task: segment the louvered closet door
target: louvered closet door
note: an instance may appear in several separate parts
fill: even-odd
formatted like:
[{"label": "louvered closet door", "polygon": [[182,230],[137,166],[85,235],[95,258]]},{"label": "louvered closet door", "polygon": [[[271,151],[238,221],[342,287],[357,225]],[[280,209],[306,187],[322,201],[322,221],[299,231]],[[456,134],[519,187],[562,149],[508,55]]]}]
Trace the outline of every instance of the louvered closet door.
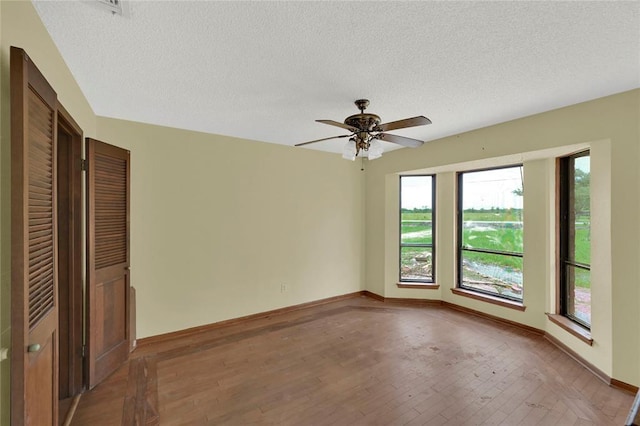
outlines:
[{"label": "louvered closet door", "polygon": [[129,195],[130,170],[129,151],[92,139],[87,139],[88,181],[88,215],[87,219],[88,231],[88,280],[87,284],[88,328],[88,339],[89,387],[93,388],[128,359],[129,349]]},{"label": "louvered closet door", "polygon": [[12,310],[11,421],[13,425],[57,425],[58,382],[57,238],[56,197],[56,94],[23,50],[12,47],[10,52],[11,106],[12,196],[11,200],[12,258]]}]

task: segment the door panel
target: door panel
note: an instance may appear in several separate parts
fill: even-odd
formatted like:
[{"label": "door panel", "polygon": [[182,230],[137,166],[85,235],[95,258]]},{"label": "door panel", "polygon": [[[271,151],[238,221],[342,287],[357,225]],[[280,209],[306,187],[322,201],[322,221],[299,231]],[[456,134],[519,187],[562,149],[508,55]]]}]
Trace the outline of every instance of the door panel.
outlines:
[{"label": "door panel", "polygon": [[12,333],[11,420],[13,425],[30,425],[53,424],[57,422],[58,379],[58,328],[57,269],[56,156],[56,129],[57,125],[56,94],[23,50],[12,47],[10,52],[11,106],[12,196],[11,208],[12,234]]},{"label": "door panel", "polygon": [[37,403],[27,405],[27,420],[25,423],[31,425],[43,425],[52,424],[51,419],[52,413],[56,412],[57,399],[53,392],[53,388],[48,386],[42,388],[41,385],[44,378],[55,381],[54,373],[56,370],[52,369],[57,352],[56,343],[56,337],[55,333],[48,336],[38,336],[37,341],[42,343],[39,351],[35,353],[29,353],[28,358],[28,371],[26,380],[27,386],[26,390],[27,395],[38,395]]},{"label": "door panel", "polygon": [[98,322],[105,323],[110,325],[101,336],[95,336],[99,339],[96,345],[99,353],[105,353],[113,349],[128,337],[125,332],[125,322],[126,316],[124,311],[126,303],[126,299],[125,295],[127,284],[126,280],[117,277],[116,279],[106,280],[97,285],[96,292],[97,310],[96,317]]},{"label": "door panel", "polygon": [[87,139],[88,173],[88,285],[87,292],[89,313],[88,318],[88,353],[89,387],[93,388],[128,359],[130,341],[129,330],[129,293],[129,184],[130,180],[129,151],[91,139]]}]

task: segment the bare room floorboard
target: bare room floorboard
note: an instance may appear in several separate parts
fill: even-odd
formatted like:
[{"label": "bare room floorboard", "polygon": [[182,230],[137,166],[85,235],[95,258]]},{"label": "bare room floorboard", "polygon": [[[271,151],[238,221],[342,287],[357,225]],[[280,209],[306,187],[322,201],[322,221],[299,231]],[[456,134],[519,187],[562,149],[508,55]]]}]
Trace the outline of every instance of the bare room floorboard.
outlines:
[{"label": "bare room floorboard", "polygon": [[142,345],[132,355],[132,359],[102,384],[83,395],[71,425],[161,424],[166,425],[510,425],[622,425],[633,400],[633,395],[610,387],[542,337],[524,330],[437,306],[412,306],[378,301],[363,296],[210,330],[170,341]]}]

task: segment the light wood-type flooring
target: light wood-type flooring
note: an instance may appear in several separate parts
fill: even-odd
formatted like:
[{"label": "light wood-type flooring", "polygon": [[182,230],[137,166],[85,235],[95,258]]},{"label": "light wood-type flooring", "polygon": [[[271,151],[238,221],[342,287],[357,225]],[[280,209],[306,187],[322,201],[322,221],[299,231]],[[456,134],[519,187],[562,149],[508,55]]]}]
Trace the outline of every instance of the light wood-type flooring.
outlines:
[{"label": "light wood-type flooring", "polygon": [[521,329],[440,306],[413,306],[379,301],[362,296],[214,329],[169,341],[141,345],[132,355],[132,359],[97,388],[83,394],[71,425],[159,424],[164,425],[587,425],[623,425],[634,395],[610,387],[544,338]]}]

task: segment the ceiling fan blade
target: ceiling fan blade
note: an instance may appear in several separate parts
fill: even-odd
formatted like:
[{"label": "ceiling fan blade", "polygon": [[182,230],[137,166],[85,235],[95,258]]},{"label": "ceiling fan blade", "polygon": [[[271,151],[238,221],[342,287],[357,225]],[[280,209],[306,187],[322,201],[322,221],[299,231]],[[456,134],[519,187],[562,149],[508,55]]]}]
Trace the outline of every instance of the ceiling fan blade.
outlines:
[{"label": "ceiling fan blade", "polygon": [[410,147],[414,148],[423,145],[424,142],[420,140],[405,137],[401,136],[384,133],[377,134],[377,138],[383,141],[395,143],[406,147]]},{"label": "ceiling fan blade", "polygon": [[293,145],[297,147],[299,146],[302,146],[322,141],[333,139],[342,138],[352,136],[350,135],[339,135],[341,136],[336,136],[319,139],[302,143],[297,144]]},{"label": "ceiling fan blade", "polygon": [[383,132],[393,130],[412,127],[420,126],[430,124],[432,123],[431,120],[426,117],[422,116],[415,117],[382,124],[378,125],[374,130]]},{"label": "ceiling fan blade", "polygon": [[351,132],[356,132],[359,130],[358,129],[352,126],[350,126],[346,124],[331,120],[316,120],[316,123],[317,122],[334,126],[349,130]]}]

